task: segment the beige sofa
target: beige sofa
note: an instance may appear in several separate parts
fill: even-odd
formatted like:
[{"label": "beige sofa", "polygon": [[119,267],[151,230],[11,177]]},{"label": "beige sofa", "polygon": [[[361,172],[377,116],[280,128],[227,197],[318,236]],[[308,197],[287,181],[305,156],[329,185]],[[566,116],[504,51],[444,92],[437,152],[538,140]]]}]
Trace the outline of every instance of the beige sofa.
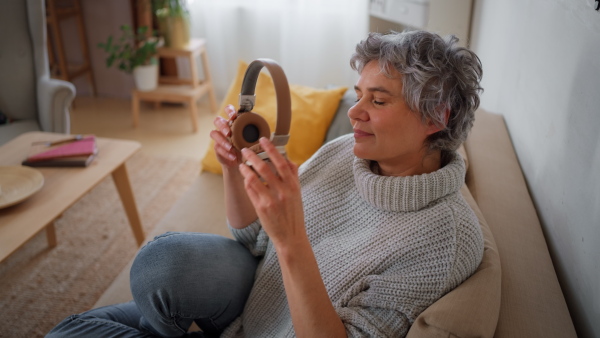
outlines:
[{"label": "beige sofa", "polygon": [[[476,273],[454,290],[436,302],[419,316],[407,335],[412,337],[576,337],[574,327],[556,276],[540,224],[505,125],[503,117],[481,111],[477,112],[475,125],[465,145],[468,168],[463,194],[480,218],[485,240],[484,260]],[[185,195],[181,197],[148,238],[167,231],[186,231],[209,232],[230,236],[225,224],[222,181],[220,176],[203,172]],[[95,307],[130,300],[128,265],[96,303]],[[341,106],[331,128],[337,134],[345,129],[332,126],[345,120],[345,107]]]}]

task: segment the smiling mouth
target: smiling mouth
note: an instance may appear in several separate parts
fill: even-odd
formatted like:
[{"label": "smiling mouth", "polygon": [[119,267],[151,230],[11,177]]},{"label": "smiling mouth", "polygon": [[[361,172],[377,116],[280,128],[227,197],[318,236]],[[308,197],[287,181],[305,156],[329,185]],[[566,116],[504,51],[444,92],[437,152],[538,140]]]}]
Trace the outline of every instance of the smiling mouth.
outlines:
[{"label": "smiling mouth", "polygon": [[363,131],[358,129],[354,129],[354,137],[356,138],[360,138],[364,137],[373,136],[373,134],[369,133]]}]

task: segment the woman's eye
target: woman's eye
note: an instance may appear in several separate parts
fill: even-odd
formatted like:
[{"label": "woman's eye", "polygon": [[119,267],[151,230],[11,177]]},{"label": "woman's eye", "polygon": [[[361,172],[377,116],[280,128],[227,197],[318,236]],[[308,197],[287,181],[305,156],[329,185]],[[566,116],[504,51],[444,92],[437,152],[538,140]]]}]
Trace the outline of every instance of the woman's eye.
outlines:
[{"label": "woman's eye", "polygon": [[383,105],[384,103],[385,102],[379,101],[374,100],[373,103],[376,105]]}]

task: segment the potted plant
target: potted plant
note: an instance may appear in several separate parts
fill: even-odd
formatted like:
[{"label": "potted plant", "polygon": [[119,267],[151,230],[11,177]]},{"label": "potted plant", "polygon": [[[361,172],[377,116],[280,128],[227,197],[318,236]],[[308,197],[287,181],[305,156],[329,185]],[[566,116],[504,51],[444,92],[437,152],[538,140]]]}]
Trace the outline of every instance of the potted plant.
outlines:
[{"label": "potted plant", "polygon": [[155,89],[158,84],[158,67],[157,48],[160,41],[153,34],[149,34],[148,27],[145,26],[139,27],[135,33],[131,27],[127,25],[122,25],[120,29],[122,33],[118,39],[113,39],[113,35],[109,36],[105,43],[99,43],[98,47],[104,50],[108,55],[106,62],[107,67],[111,67],[115,63],[119,69],[131,74],[132,72],[136,86],[139,90],[146,91]]},{"label": "potted plant", "polygon": [[190,43],[190,18],[189,11],[186,5],[186,0],[153,0],[152,5],[154,13],[156,17],[160,33],[164,40],[167,47],[178,49],[183,49]]}]

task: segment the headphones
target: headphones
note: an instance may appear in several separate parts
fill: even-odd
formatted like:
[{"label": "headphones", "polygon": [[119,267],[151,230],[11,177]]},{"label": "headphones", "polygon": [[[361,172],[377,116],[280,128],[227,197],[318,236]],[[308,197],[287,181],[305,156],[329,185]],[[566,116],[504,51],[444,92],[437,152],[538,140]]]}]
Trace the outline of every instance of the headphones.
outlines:
[{"label": "headphones", "polygon": [[[272,142],[280,153],[285,155],[285,146],[289,139],[289,133],[291,121],[291,97],[289,87],[286,76],[282,69],[274,60],[268,59],[257,59],[250,63],[247,69],[243,81],[239,101],[240,108],[235,116],[230,122],[231,134],[230,140],[235,148],[239,150],[244,148],[248,148],[256,153],[263,160],[269,157],[260,146],[258,142],[261,137],[265,137],[270,138]],[[254,107],[256,98],[255,91],[256,84],[260,71],[264,66],[269,72],[273,80],[276,94],[277,106],[277,116],[276,129],[272,136],[268,124],[264,118],[257,114],[251,111]]]}]

